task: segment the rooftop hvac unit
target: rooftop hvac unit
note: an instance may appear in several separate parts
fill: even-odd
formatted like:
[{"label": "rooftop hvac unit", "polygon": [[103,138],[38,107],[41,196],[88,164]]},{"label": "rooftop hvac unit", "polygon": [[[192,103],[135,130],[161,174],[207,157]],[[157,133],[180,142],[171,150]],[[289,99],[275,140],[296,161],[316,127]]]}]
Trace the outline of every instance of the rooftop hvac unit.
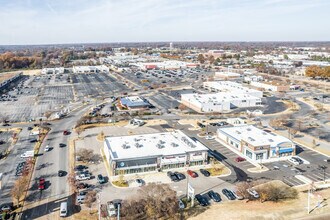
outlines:
[{"label": "rooftop hvac unit", "polygon": [[124,144],[122,145],[123,149],[129,149],[131,147],[128,145]]},{"label": "rooftop hvac unit", "polygon": [[274,140],[273,139],[269,139],[268,138],[269,142],[274,142]]},{"label": "rooftop hvac unit", "polygon": [[179,145],[173,142],[172,141],[171,146],[176,147],[180,146]]},{"label": "rooftop hvac unit", "polygon": [[247,138],[251,141],[255,141],[256,140],[250,137]]}]

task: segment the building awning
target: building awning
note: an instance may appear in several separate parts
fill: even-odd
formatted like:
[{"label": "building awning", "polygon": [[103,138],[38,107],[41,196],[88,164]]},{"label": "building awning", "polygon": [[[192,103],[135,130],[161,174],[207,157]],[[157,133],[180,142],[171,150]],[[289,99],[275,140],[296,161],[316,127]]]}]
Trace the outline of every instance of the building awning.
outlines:
[{"label": "building awning", "polygon": [[293,151],[293,149],[291,148],[287,148],[289,149],[280,149],[279,151],[280,155],[282,153],[289,153]]}]

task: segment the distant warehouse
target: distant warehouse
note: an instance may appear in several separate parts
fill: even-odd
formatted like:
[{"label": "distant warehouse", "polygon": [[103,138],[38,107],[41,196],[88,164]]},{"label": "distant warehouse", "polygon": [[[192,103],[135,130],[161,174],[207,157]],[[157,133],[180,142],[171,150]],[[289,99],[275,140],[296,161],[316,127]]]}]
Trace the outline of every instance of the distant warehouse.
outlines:
[{"label": "distant warehouse", "polygon": [[258,161],[265,161],[272,158],[279,158],[284,157],[291,156],[295,155],[295,146],[293,142],[286,138],[282,136],[273,133],[269,133],[259,129],[251,125],[242,125],[233,127],[221,128],[217,130],[217,135],[219,139],[223,141],[235,150],[243,154],[252,160]]},{"label": "distant warehouse", "polygon": [[235,108],[246,107],[251,107],[260,106],[262,102],[261,103],[261,98],[242,93],[235,93],[219,92],[221,93],[209,94],[181,94],[181,103],[194,110],[201,113],[216,112],[225,112]]},{"label": "distant warehouse", "polygon": [[181,131],[149,134],[128,136],[110,137],[106,138],[104,142],[104,153],[110,165],[111,175],[132,174],[137,173],[150,172],[185,167],[201,165],[207,164],[208,158],[208,149],[201,143],[190,138]]}]

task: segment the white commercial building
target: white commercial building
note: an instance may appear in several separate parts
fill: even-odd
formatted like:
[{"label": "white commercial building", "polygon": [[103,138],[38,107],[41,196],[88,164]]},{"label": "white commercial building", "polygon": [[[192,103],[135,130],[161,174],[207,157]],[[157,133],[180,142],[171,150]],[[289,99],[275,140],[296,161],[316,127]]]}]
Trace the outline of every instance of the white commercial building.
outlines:
[{"label": "white commercial building", "polygon": [[104,142],[104,153],[109,163],[111,171],[111,175],[132,174],[137,173],[158,171],[177,168],[201,165],[207,164],[208,160],[208,149],[202,143],[192,139],[179,130],[168,132],[138,135],[113,137],[107,137]]},{"label": "white commercial building", "polygon": [[222,79],[226,80],[237,79],[241,77],[241,74],[227,71],[228,72],[215,72],[215,76],[214,77],[218,79]]},{"label": "white commercial building", "polygon": [[109,72],[109,68],[107,66],[103,65],[98,65],[100,66],[74,66],[72,69],[74,74],[75,73],[98,73],[100,72],[107,73]]},{"label": "white commercial building", "polygon": [[43,74],[63,74],[65,70],[64,67],[57,67],[55,68],[43,68],[41,72]]},{"label": "white commercial building", "polygon": [[295,147],[294,143],[290,140],[282,136],[278,135],[274,133],[270,133],[257,128],[251,125],[243,125],[241,126],[230,127],[224,128],[219,128],[217,131],[217,135],[220,140],[224,142],[235,150],[241,153],[252,160],[259,162],[265,162],[269,159],[273,158],[277,158],[291,156],[295,155]]},{"label": "white commercial building", "polygon": [[261,105],[261,98],[241,93],[235,94],[224,92],[212,94],[181,94],[181,103],[194,110],[201,113],[214,112],[223,112],[228,111],[235,108],[246,107],[253,107]]},{"label": "white commercial building", "polygon": [[252,89],[245,87],[238,83],[229,81],[208,81],[210,82],[205,82],[204,81],[203,86],[211,91],[220,92],[227,92],[233,94],[245,94],[261,98],[263,97],[263,92],[258,90]]}]

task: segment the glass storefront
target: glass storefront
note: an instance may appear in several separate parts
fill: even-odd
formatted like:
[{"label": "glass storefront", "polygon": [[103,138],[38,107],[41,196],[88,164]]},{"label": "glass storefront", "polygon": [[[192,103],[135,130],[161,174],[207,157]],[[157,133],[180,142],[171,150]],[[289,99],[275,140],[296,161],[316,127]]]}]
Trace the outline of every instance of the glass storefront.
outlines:
[{"label": "glass storefront", "polygon": [[185,166],[184,163],[180,163],[176,164],[170,164],[162,165],[162,170],[170,169],[181,168]]},{"label": "glass storefront", "polygon": [[155,166],[151,167],[138,168],[128,169],[118,169],[115,171],[115,175],[118,175],[133,174],[137,173],[150,172],[154,171],[158,168]]},{"label": "glass storefront", "polygon": [[190,161],[190,165],[188,166],[193,166],[204,165],[204,161]]}]

